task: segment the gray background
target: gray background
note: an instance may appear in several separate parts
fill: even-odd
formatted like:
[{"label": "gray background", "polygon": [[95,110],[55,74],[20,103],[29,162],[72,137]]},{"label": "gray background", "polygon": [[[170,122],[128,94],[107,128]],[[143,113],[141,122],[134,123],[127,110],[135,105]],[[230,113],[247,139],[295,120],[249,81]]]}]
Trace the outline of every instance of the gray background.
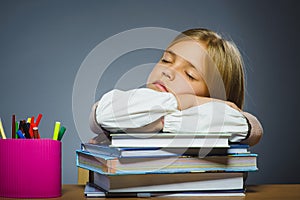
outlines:
[{"label": "gray background", "polygon": [[[100,42],[113,35],[132,28],[151,26],[163,27],[180,31],[196,27],[206,27],[222,33],[234,40],[243,53],[246,66],[247,78],[246,105],[245,110],[249,111],[259,118],[264,128],[264,136],[260,143],[252,148],[252,151],[259,154],[259,171],[250,174],[248,184],[277,183],[300,183],[299,138],[299,31],[299,22],[295,21],[300,17],[296,12],[300,9],[298,1],[190,1],[167,0],[163,1],[80,1],[54,0],[50,1],[40,0],[32,1],[0,0],[0,115],[3,121],[7,134],[10,133],[10,124],[11,114],[15,113],[19,120],[40,113],[44,114],[40,127],[43,137],[52,137],[54,121],[59,120],[68,128],[63,140],[63,183],[77,183],[77,170],[75,166],[75,150],[80,147],[80,140],[75,127],[72,112],[72,92],[75,76],[81,64],[90,51]],[[154,50],[144,50],[130,53],[121,57],[109,67],[104,78],[100,80],[96,95],[98,99],[106,91],[112,88],[119,77],[133,66],[158,60],[161,52]]]}]

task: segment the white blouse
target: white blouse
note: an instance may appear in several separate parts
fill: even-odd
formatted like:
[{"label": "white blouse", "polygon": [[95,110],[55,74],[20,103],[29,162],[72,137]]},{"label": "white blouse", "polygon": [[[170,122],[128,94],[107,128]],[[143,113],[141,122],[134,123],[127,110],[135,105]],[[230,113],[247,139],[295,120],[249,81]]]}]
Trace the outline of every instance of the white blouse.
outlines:
[{"label": "white blouse", "polygon": [[164,120],[163,132],[222,132],[231,133],[232,135],[230,139],[231,142],[239,142],[247,136],[248,130],[248,124],[246,119],[243,114],[224,103],[213,101],[181,111],[177,109],[177,101],[174,95],[170,93],[160,92],[146,88],[140,88],[127,91],[123,91],[115,89],[105,94],[100,100],[96,109],[95,115],[97,123],[102,127],[111,132],[126,131],[126,129],[139,128],[149,124],[155,121],[163,118]]}]

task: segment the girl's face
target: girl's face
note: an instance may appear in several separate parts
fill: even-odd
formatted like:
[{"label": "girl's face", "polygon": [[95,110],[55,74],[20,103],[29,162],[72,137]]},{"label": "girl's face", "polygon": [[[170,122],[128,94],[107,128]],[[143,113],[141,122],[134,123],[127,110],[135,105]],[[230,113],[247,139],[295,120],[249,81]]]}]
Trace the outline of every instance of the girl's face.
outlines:
[{"label": "girl's face", "polygon": [[205,71],[205,59],[207,55],[203,45],[194,41],[188,40],[178,42],[168,48],[164,53],[160,60],[153,69],[148,78],[147,87],[154,90],[162,92],[169,92],[175,95],[184,94],[192,94],[198,96],[210,97],[207,86],[203,78]]}]

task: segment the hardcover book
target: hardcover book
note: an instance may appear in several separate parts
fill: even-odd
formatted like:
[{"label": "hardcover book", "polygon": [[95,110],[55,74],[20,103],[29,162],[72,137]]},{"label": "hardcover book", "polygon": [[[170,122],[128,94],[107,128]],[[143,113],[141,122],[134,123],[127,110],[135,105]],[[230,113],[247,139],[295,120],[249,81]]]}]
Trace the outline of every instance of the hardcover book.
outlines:
[{"label": "hardcover book", "polygon": [[158,173],[150,174],[140,174],[106,175],[94,172],[93,181],[94,184],[108,192],[162,192],[191,191],[231,190],[244,189],[244,173],[240,172],[211,172],[203,173],[199,172],[183,173],[166,173],[156,174]]},{"label": "hardcover book", "polygon": [[240,190],[235,190],[215,191],[195,191],[189,192],[191,191],[179,192],[128,192],[124,193],[118,192],[112,193],[104,191],[104,190],[96,186],[95,184],[91,183],[87,183],[84,191],[85,197],[90,198],[121,197],[188,197],[207,196],[211,196],[215,197],[222,196],[245,196],[245,191],[244,189]]},{"label": "hardcover book", "polygon": [[116,174],[133,173],[137,174],[144,173],[178,173],[196,171],[242,171],[240,172],[249,171],[257,171],[257,154],[237,154],[218,156],[207,156],[202,158],[196,157],[185,156],[173,157],[159,157],[123,158],[113,157],[77,150],[76,153],[77,156],[76,159],[77,166],[90,170],[105,174]]},{"label": "hardcover book", "polygon": [[130,133],[110,134],[111,138],[112,138],[111,143],[111,147],[183,147],[187,148],[196,147],[208,147],[213,148],[218,147],[229,148],[229,139],[232,134],[226,133],[183,133]]},{"label": "hardcover book", "polygon": [[221,155],[246,153],[250,153],[248,145],[235,144],[231,144],[229,148],[208,148],[200,147],[188,148],[164,147],[166,148],[158,147],[112,147],[105,145],[100,145],[87,143],[83,143],[81,146],[81,150],[84,151],[96,154],[100,154],[113,157],[117,157],[121,158],[130,157],[171,157],[184,155],[189,156],[195,156],[202,157],[212,155]]}]

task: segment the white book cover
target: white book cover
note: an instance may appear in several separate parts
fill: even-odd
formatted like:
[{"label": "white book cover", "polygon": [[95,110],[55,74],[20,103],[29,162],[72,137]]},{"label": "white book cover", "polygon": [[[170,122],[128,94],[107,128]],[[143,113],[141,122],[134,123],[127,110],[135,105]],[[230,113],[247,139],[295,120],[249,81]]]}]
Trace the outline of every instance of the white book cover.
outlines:
[{"label": "white book cover", "polygon": [[111,146],[114,147],[211,147],[213,148],[220,147],[229,148],[229,139],[232,134],[226,133],[189,133],[183,132],[185,133],[131,133],[111,134],[112,140]]},{"label": "white book cover", "polygon": [[125,193],[108,193],[94,186],[93,184],[87,183],[85,187],[84,193],[85,197],[90,198],[96,198],[117,197],[167,197],[186,197],[211,196],[215,197],[230,196],[245,196],[244,190],[226,191],[221,191],[203,192],[199,191],[189,192],[150,192],[152,193],[145,192],[139,193],[141,192]]},{"label": "white book cover", "polygon": [[244,173],[234,172],[222,172],[214,173],[216,172],[208,173],[210,172],[205,173],[201,172],[183,173],[149,174],[134,174],[112,175],[105,175],[98,173],[94,172],[94,184],[102,188],[106,191],[115,193],[116,192],[160,192],[193,191],[202,191],[225,190],[232,190],[243,189],[244,185]]}]

